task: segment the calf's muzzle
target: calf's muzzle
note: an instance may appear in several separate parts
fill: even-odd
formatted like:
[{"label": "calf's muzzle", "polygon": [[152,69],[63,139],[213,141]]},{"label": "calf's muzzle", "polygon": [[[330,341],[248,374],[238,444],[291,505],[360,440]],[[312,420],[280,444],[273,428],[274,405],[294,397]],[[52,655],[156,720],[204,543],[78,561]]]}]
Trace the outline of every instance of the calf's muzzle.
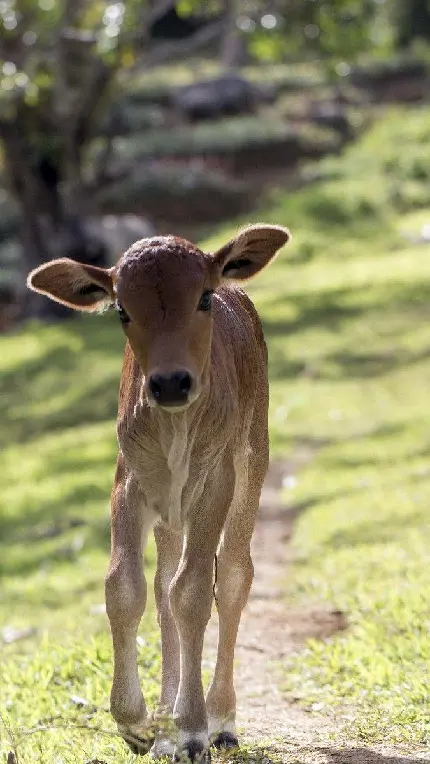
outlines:
[{"label": "calf's muzzle", "polygon": [[186,370],[178,370],[168,374],[154,374],[150,376],[148,386],[150,395],[154,402],[163,407],[174,407],[183,406],[188,403],[189,397],[193,382],[191,375]]}]

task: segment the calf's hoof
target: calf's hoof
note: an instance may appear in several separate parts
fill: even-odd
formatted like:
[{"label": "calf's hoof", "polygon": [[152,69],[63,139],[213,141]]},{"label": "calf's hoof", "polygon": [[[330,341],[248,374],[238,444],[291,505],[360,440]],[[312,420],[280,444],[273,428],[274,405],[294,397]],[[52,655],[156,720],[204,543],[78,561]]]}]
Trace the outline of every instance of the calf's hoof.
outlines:
[{"label": "calf's hoof", "polygon": [[154,734],[150,727],[141,729],[133,726],[127,727],[122,725],[118,725],[118,730],[132,752],[136,755],[145,755],[150,749],[154,741]]},{"label": "calf's hoof", "polygon": [[210,751],[204,747],[202,743],[198,741],[189,741],[182,749],[176,750],[173,759],[174,762],[178,762],[181,764],[187,764],[190,762],[194,762],[197,764],[211,764],[211,758]]},{"label": "calf's hoof", "polygon": [[152,747],[149,754],[151,759],[155,760],[166,757],[172,757],[174,753],[175,749],[175,745],[170,739],[166,738],[156,738]]},{"label": "calf's hoof", "polygon": [[237,737],[233,734],[226,731],[222,731],[215,736],[212,741],[212,745],[218,750],[223,750],[234,749],[239,747],[239,743]]}]

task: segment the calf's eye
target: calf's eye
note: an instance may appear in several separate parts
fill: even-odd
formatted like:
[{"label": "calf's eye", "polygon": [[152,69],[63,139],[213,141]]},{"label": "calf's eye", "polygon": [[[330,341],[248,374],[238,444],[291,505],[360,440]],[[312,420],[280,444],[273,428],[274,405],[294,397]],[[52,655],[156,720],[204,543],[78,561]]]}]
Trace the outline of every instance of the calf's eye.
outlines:
[{"label": "calf's eye", "polygon": [[213,292],[210,290],[206,291],[202,294],[198,307],[198,310],[202,311],[206,311],[210,310],[212,302],[212,298]]},{"label": "calf's eye", "polygon": [[128,315],[125,310],[118,301],[116,301],[115,306],[115,308],[119,316],[121,322],[125,325],[129,323],[130,319]]}]

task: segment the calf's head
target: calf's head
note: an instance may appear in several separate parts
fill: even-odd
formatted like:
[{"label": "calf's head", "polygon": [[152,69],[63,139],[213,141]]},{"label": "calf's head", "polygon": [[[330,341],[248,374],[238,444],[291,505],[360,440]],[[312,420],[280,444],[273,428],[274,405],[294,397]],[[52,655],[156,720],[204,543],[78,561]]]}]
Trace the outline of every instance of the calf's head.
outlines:
[{"label": "calf's head", "polygon": [[254,225],[246,228],[215,253],[207,254],[183,239],[171,236],[149,238],[138,241],[125,253],[114,267],[105,269],[83,264],[66,258],[51,261],[31,272],[27,283],[29,288],[76,310],[95,311],[111,306],[115,309],[134,354],[145,376],[145,390],[150,406],[159,406],[172,412],[183,409],[199,396],[208,379],[212,326],[212,307],[213,297],[220,285],[229,281],[248,279],[267,265],[289,238],[288,229],[276,226]]}]

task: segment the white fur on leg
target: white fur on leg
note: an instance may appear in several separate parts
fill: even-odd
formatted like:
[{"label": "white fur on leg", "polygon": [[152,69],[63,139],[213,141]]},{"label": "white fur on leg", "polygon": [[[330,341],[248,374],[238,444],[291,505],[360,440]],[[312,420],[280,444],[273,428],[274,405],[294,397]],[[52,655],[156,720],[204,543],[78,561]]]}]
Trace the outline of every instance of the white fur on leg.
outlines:
[{"label": "white fur on leg", "polygon": [[154,759],[162,758],[163,756],[172,757],[176,747],[178,733],[176,725],[173,720],[171,712],[167,708],[163,711],[160,707],[154,716],[154,721],[156,732],[154,743],[150,751],[150,757]]},{"label": "white fur on leg", "polygon": [[215,737],[222,732],[226,732],[230,734],[235,737],[237,737],[236,726],[234,720],[228,720],[216,717],[209,716],[208,720],[208,724],[209,738],[211,739]]},{"label": "white fur on leg", "polygon": [[175,749],[175,743],[171,740],[167,738],[159,738],[155,740],[155,741],[150,751],[150,758],[156,759],[164,757],[172,757],[174,753]]}]

